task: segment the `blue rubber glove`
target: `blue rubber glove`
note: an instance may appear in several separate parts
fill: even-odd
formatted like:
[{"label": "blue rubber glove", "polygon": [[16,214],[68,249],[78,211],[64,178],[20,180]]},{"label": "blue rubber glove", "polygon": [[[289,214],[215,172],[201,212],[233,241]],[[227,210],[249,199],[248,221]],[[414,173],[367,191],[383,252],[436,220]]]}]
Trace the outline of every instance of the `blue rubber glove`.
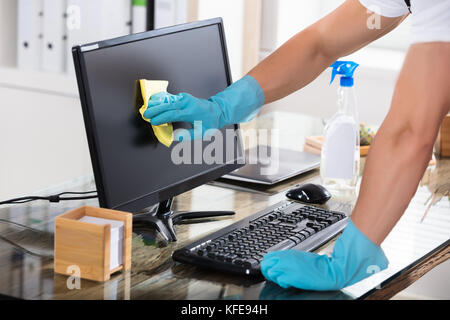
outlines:
[{"label": "blue rubber glove", "polygon": [[284,251],[272,252],[265,255],[261,263],[261,269],[262,273],[267,279],[276,283],[284,288],[295,287],[300,289],[324,291],[333,290],[338,290],[355,283],[371,275],[374,270],[380,271],[387,268],[389,262],[385,256],[383,250],[368,239],[349,219],[349,221],[343,233],[336,241],[332,255],[330,257],[309,252],[304,252],[292,249]]},{"label": "blue rubber glove", "polygon": [[[150,100],[147,109],[144,114],[145,117],[151,119],[151,125],[160,125],[165,123],[178,122],[187,122],[193,124],[197,121],[201,121],[201,126],[203,134],[210,129],[219,129],[225,126],[250,121],[255,117],[264,103],[265,99],[264,93],[257,81],[252,77],[247,75],[240,80],[231,85],[223,91],[209,98],[208,100],[196,98],[189,94],[185,93],[181,93],[175,96],[171,99],[167,99],[167,93],[161,93],[153,95]],[[199,138],[198,133],[191,129],[189,132],[192,138]],[[161,99],[162,94],[165,98]],[[178,140],[179,136],[174,138]]]}]

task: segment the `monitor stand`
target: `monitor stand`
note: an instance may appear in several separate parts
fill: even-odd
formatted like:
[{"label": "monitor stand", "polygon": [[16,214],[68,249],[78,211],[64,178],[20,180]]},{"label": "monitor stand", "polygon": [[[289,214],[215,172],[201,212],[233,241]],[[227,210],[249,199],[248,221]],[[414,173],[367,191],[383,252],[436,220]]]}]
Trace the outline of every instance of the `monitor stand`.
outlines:
[{"label": "monitor stand", "polygon": [[152,207],[149,211],[138,213],[133,216],[133,225],[137,226],[148,225],[158,230],[166,241],[173,242],[177,241],[177,237],[174,229],[174,225],[184,220],[212,217],[225,216],[230,216],[236,213],[233,211],[217,211],[183,212],[178,212],[172,211],[173,198],[169,198],[171,199],[160,202],[159,205]]}]

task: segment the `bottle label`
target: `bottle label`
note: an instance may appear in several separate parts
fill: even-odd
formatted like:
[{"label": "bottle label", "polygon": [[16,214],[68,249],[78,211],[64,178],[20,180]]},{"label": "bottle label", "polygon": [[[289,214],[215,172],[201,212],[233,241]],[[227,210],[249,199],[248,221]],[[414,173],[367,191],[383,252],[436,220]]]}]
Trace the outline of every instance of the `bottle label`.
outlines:
[{"label": "bottle label", "polygon": [[328,133],[326,139],[325,153],[326,161],[325,175],[327,178],[338,179],[352,179],[354,174],[355,164],[356,141],[357,141],[355,125],[354,123],[349,122],[347,123],[341,123],[338,125],[331,128]]}]

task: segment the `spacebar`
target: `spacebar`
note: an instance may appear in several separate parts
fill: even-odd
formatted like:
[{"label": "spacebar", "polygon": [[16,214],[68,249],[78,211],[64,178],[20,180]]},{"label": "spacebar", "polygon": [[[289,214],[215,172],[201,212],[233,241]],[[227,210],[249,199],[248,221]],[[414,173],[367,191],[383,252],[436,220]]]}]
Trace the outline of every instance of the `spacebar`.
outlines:
[{"label": "spacebar", "polygon": [[287,239],[269,248],[267,251],[268,252],[282,250],[286,250],[291,248],[295,246],[296,244],[294,241]]}]

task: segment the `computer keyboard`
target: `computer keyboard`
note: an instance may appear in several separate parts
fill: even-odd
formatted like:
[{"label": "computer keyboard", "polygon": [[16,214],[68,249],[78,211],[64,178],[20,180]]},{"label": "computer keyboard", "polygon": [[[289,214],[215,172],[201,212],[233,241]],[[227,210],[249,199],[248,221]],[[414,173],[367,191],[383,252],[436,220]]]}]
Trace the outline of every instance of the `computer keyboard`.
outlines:
[{"label": "computer keyboard", "polygon": [[217,270],[246,275],[260,275],[260,262],[265,254],[272,251],[294,249],[305,251],[311,251],[317,248],[344,229],[348,218],[344,213],[327,210],[313,206],[290,201],[283,201],[205,237],[189,245],[175,251],[172,256],[175,261],[186,263]]}]

